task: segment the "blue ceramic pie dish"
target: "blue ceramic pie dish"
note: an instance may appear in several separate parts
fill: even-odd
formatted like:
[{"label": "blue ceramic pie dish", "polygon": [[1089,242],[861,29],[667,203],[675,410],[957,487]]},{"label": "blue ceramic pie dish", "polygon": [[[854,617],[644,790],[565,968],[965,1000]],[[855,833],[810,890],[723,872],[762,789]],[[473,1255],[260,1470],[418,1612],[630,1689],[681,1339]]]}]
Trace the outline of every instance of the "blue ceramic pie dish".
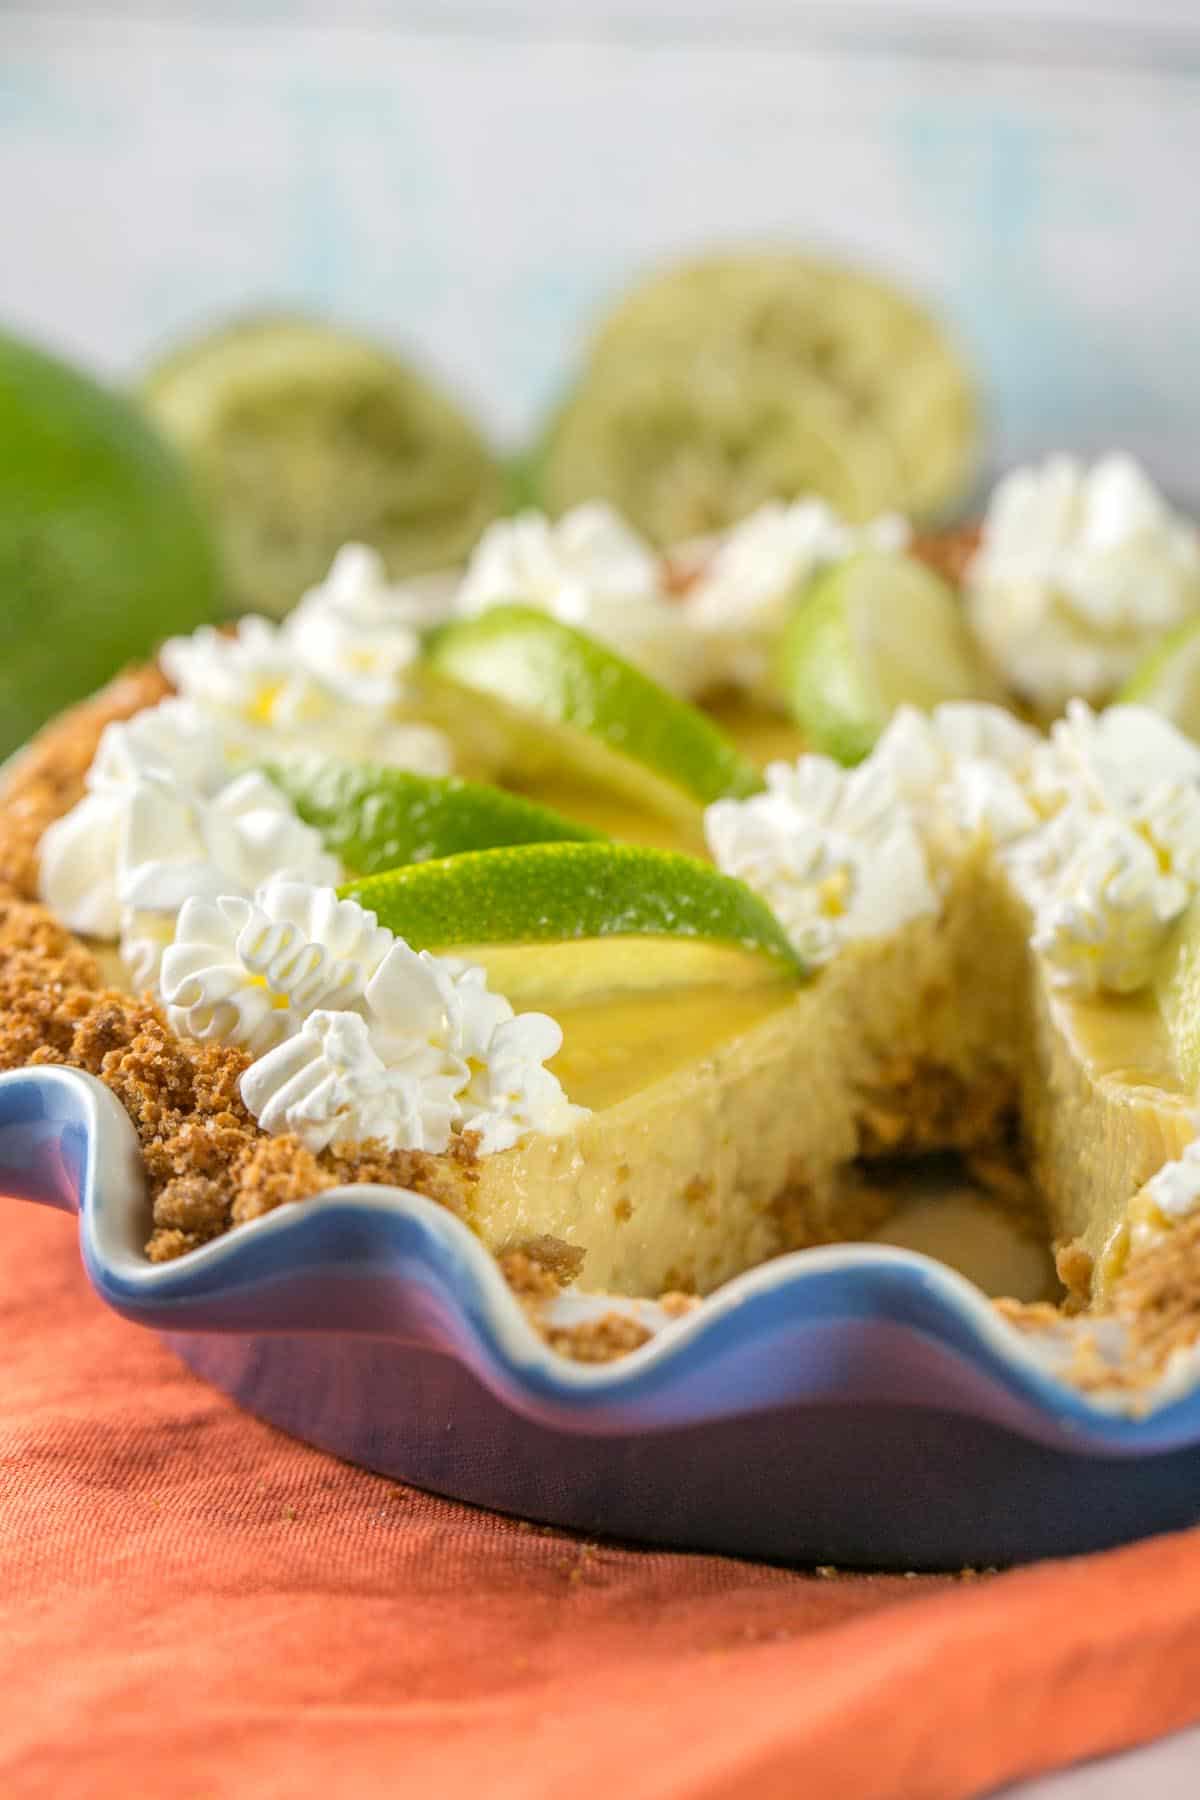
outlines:
[{"label": "blue ceramic pie dish", "polygon": [[73,1071],[49,1067],[0,1075],[0,1192],[78,1213],[83,1260],[98,1295],[125,1318],[157,1331],[195,1371],[260,1418],[346,1459],[446,1495],[596,1534],[808,1563],[923,1569],[992,1564],[1090,1550],[1200,1520],[1200,1389],[1187,1388],[1138,1418],[1074,1389],[1055,1375],[1052,1356],[1004,1320],[968,1281],[922,1255],[870,1245],[795,1252],[735,1280],[620,1362],[588,1367],[554,1354],[534,1331],[487,1253],[461,1222],[425,1199],[396,1189],[348,1187],[273,1213],[173,1263],[153,1266],[142,1255],[149,1217],[136,1137],[123,1109],[99,1082]]}]

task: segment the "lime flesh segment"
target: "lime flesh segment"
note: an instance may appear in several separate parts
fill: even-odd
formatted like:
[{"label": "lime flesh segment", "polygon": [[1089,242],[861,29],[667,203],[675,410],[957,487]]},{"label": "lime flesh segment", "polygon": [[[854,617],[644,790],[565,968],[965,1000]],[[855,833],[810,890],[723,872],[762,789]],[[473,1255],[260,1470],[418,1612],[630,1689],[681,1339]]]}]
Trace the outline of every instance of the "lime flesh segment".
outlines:
[{"label": "lime flesh segment", "polygon": [[500,846],[560,840],[592,840],[600,835],[546,808],[498,789],[452,777],[431,777],[383,765],[345,763],[319,756],[303,756],[266,766],[265,773],[289,797],[303,821],[319,831],[326,849],[339,857],[344,867],[359,876],[370,876],[405,865]]},{"label": "lime flesh segment", "polygon": [[813,748],[849,765],[866,757],[896,709],[905,703],[926,710],[953,699],[1004,702],[1004,694],[977,649],[954,591],[927,567],[908,556],[863,552],[821,575],[798,599],[777,653],[779,680],[793,714]]},{"label": "lime flesh segment", "polygon": [[178,349],[146,373],[141,390],[142,403],[184,453],[218,523],[233,608],[281,615],[324,576],[337,550],[350,539],[376,547],[393,579],[446,567],[464,558],[483,529],[504,507],[504,473],[464,411],[418,369],[384,347],[315,319],[279,315],[240,318]]},{"label": "lime flesh segment", "polygon": [[529,1004],[532,994],[572,1003],[606,994],[700,985],[743,985],[799,978],[803,969],[774,915],[747,887],[692,858],[675,853],[609,843],[565,842],[523,845],[469,853],[352,882],[343,889],[413,947],[465,956],[495,973],[498,989]]},{"label": "lime flesh segment", "polygon": [[129,661],[145,659],[165,635],[189,632],[215,617],[220,607],[215,547],[182,465],[129,401],[38,349],[0,332],[0,589],[4,611],[4,654],[0,666],[0,756],[16,748],[49,716],[94,691]]},{"label": "lime flesh segment", "polygon": [[1178,729],[1193,739],[1200,740],[1200,619],[1193,619],[1174,631],[1144,659],[1117,697],[1120,703],[1146,706],[1168,718]]},{"label": "lime flesh segment", "polygon": [[761,776],[707,718],[590,637],[534,608],[507,604],[436,632],[427,649],[430,706],[453,736],[467,739],[468,752],[499,763],[503,773],[524,784],[569,776],[673,821],[692,839],[701,840],[703,807],[724,796],[742,797],[761,788]]}]

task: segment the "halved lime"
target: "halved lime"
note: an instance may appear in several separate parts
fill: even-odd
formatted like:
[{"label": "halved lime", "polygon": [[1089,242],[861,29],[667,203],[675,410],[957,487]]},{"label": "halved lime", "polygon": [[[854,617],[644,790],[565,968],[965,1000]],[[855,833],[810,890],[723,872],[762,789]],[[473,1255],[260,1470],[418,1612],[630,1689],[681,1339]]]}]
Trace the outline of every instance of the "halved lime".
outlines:
[{"label": "halved lime", "polygon": [[1168,718],[1179,730],[1200,741],[1200,617],[1189,621],[1172,632],[1142,661],[1116,698],[1121,703],[1146,706]]},{"label": "halved lime", "polygon": [[863,552],[819,576],[798,598],[779,647],[777,666],[781,690],[812,748],[851,765],[867,755],[896,709],[904,703],[928,710],[951,699],[1004,702],[1004,693],[982,658],[954,592],[926,566],[907,555]]},{"label": "halved lime", "polygon": [[147,657],[165,635],[188,632],[217,615],[219,591],[215,546],[181,463],[128,400],[31,345],[0,332],[0,604],[3,608],[3,656],[0,660],[0,756],[19,746],[47,717],[94,691],[126,663]]},{"label": "halved lime", "polygon": [[475,852],[411,866],[351,883],[342,889],[413,946],[459,956],[484,966],[498,991],[520,1005],[572,1005],[608,995],[702,985],[739,987],[799,979],[803,969],[773,913],[744,885],[687,856],[635,846],[589,842],[532,844]]},{"label": "halved lime", "polygon": [[405,865],[499,846],[560,840],[594,840],[599,834],[548,809],[493,787],[452,777],[430,777],[384,765],[343,762],[312,754],[270,764],[265,771],[292,802],[304,822],[320,831],[326,849],[338,856],[345,868],[359,876],[370,876]]},{"label": "halved lime", "polygon": [[711,255],[651,273],[622,298],[595,332],[581,377],[545,435],[541,474],[543,501],[553,511],[601,493],[616,501],[656,541],[728,525],[767,499],[820,493],[853,520],[896,508],[923,517],[939,517],[962,496],[974,464],[979,432],[974,385],[952,337],[937,319],[901,290],[861,270],[791,251],[744,250]]},{"label": "halved lime", "polygon": [[609,500],[651,540],[662,545],[725,529],[769,500],[818,494],[849,520],[865,521],[887,506],[903,486],[894,449],[870,416],[857,415],[845,395],[818,376],[798,376],[776,360],[729,346],[708,357],[667,347],[636,361],[604,365],[585,378],[554,419],[536,461],[543,504],[554,514],[565,510],[585,495]]},{"label": "halved lime", "polygon": [[392,578],[448,566],[464,557],[485,525],[503,509],[504,476],[477,430],[455,403],[420,372],[384,348],[317,320],[282,316],[243,318],[179,349],[147,372],[141,392],[146,407],[185,453],[218,522],[234,609],[281,615],[324,576],[338,548],[351,539],[377,548]]},{"label": "halved lime", "polygon": [[468,758],[490,762],[524,785],[564,775],[671,820],[691,841],[702,842],[702,809],[717,798],[751,794],[763,785],[759,773],[700,711],[667,692],[598,641],[532,607],[506,604],[439,630],[429,642],[426,659],[429,703],[438,721],[462,743]]}]

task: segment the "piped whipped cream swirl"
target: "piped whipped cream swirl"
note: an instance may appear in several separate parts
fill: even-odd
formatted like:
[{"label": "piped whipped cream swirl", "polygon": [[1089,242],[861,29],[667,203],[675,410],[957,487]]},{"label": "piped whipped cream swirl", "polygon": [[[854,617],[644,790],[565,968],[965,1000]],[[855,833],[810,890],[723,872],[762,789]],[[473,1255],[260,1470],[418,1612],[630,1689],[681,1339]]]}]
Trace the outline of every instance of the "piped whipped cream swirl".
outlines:
[{"label": "piped whipped cream swirl", "polygon": [[1200,891],[1200,748],[1145,708],[1119,707],[1098,715],[1076,700],[1047,740],[998,708],[970,703],[942,705],[929,716],[905,707],[896,714],[870,756],[851,773],[816,755],[767,770],[767,792],[744,801],[719,801],[705,814],[709,846],[722,871],[742,878],[773,906],[801,955],[820,965],[853,939],[888,935],[912,919],[939,910],[936,869],[955,858],[965,838],[987,842],[998,852],[1033,915],[1031,940],[1056,985],[1082,994],[1135,992],[1151,981],[1167,932]]},{"label": "piped whipped cream swirl", "polygon": [[570,1104],[545,1062],[561,1048],[561,1028],[541,1014],[516,1015],[506,999],[490,991],[481,968],[415,951],[355,902],[309,884],[273,882],[260,889],[251,902],[188,902],[180,912],[175,940],[164,954],[161,981],[171,1023],[181,1033],[246,1048],[255,1059],[240,1082],[243,1102],[267,1132],[295,1134],[313,1151],[335,1142],[377,1139],[390,1148],[444,1151],[455,1130],[475,1131],[484,1154],[509,1148],[531,1132],[560,1134],[585,1115]]},{"label": "piped whipped cream swirl", "polygon": [[1096,716],[1084,701],[1075,700],[1032,761],[1030,791],[1046,822],[1011,849],[1007,861],[1014,879],[1035,913],[1034,946],[1047,961],[1055,984],[1082,993],[1137,991],[1148,983],[1168,930],[1200,890],[1200,749],[1155,714],[1139,707],[1116,707]]},{"label": "piped whipped cream swirl", "polygon": [[985,518],[980,548],[968,570],[968,609],[975,632],[1013,690],[1047,712],[1059,710],[1072,695],[1101,701],[1129,676],[1147,649],[1167,630],[1200,611],[1200,538],[1190,525],[1172,511],[1136,463],[1124,455],[1110,455],[1088,468],[1066,455],[1009,474],[995,487]]},{"label": "piped whipped cream swirl", "polygon": [[236,758],[228,731],[185,701],[170,700],[106,729],[86,780],[86,795],[43,834],[40,847],[40,898],[73,930],[103,941],[120,941],[122,955],[138,987],[154,985],[162,946],[171,939],[179,907],[191,896],[249,895],[270,876],[286,871],[319,882],[339,879],[339,863],[324,851],[318,832],[303,824],[287,799],[263,774],[247,769],[235,774]]},{"label": "piped whipped cream swirl", "polygon": [[721,800],[706,809],[705,826],[709,847],[720,870],[745,881],[771,906],[800,955],[813,965],[828,963],[849,940],[885,937],[915,918],[938,913],[939,903],[920,834],[889,770],[873,758],[856,770],[846,771],[825,757],[808,754],[792,765],[775,762],[766,771],[766,791],[743,801]]},{"label": "piped whipped cream swirl", "polygon": [[188,637],[168,640],[159,655],[162,667],[180,694],[201,710],[260,743],[260,754],[303,748],[351,759],[382,761],[428,774],[445,774],[453,765],[448,739],[433,727],[405,720],[400,713],[410,699],[411,667],[419,652],[423,602],[419,593],[388,586],[378,554],[362,545],[347,545],[339,554],[325,581],[305,595],[296,610],[282,624],[250,615],[230,633],[204,626]]},{"label": "piped whipped cream swirl", "polygon": [[936,837],[945,825],[970,836],[984,835],[997,845],[1009,844],[1038,826],[1039,817],[1027,794],[1030,772],[1041,740],[1038,734],[1002,708],[981,702],[943,703],[929,715],[910,707],[899,708],[872,753],[871,763],[884,769],[921,824],[925,837]]},{"label": "piped whipped cream swirl", "polygon": [[297,1032],[311,1012],[362,1006],[367,984],[391,946],[392,934],[379,927],[373,915],[351,900],[339,900],[333,888],[286,880],[267,881],[252,899],[232,896],[189,900],[182,906],[172,943],[163,953],[160,986],[171,1026],[182,1035],[244,1048],[257,1057]]}]

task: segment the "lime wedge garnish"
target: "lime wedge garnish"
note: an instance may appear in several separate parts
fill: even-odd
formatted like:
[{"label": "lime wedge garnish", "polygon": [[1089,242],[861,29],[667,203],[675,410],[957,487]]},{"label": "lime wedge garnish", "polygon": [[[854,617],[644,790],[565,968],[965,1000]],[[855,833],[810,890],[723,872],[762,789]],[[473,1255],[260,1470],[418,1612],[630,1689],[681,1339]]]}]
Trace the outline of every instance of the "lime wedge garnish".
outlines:
[{"label": "lime wedge garnish", "polygon": [[568,776],[668,819],[701,843],[704,806],[723,796],[743,796],[761,788],[761,777],[701,712],[671,694],[593,638],[532,607],[507,604],[444,628],[432,638],[427,653],[432,708],[450,733],[523,785]]},{"label": "lime wedge garnish", "polygon": [[1168,718],[1179,730],[1200,741],[1200,619],[1193,619],[1169,634],[1140,664],[1117,697],[1120,703],[1146,706]]},{"label": "lime wedge garnish", "polygon": [[337,550],[347,541],[364,542],[380,551],[392,579],[444,567],[461,560],[503,505],[503,474],[475,427],[452,400],[414,367],[381,346],[313,319],[262,316],[238,320],[179,349],[148,372],[141,393],[146,407],[184,452],[219,525],[231,598],[236,608],[281,615],[324,576]]},{"label": "lime wedge garnish", "polygon": [[0,574],[5,648],[0,665],[0,757],[20,745],[46,718],[99,687],[127,662],[145,659],[165,635],[190,632],[218,614],[220,599],[215,546],[179,460],[126,399],[28,344],[0,333]]},{"label": "lime wedge garnish", "polygon": [[952,699],[1003,702],[1004,694],[978,651],[954,592],[925,565],[906,555],[864,552],[820,575],[798,599],[779,648],[777,667],[783,694],[812,747],[850,765],[868,754],[894,711],[903,703],[927,710]]},{"label": "lime wedge garnish", "polygon": [[430,777],[384,765],[341,762],[313,754],[268,765],[266,773],[290,799],[303,820],[320,832],[326,849],[338,856],[344,867],[362,877],[406,865],[499,846],[562,840],[593,839],[600,835],[546,808],[492,787],[455,778]]},{"label": "lime wedge garnish", "polygon": [[496,988],[516,1004],[570,1004],[608,994],[695,985],[742,986],[799,978],[803,969],[774,915],[746,886],[687,856],[635,846],[588,842],[531,844],[481,851],[413,865],[349,884],[344,890],[415,947],[456,955],[485,966]]}]

